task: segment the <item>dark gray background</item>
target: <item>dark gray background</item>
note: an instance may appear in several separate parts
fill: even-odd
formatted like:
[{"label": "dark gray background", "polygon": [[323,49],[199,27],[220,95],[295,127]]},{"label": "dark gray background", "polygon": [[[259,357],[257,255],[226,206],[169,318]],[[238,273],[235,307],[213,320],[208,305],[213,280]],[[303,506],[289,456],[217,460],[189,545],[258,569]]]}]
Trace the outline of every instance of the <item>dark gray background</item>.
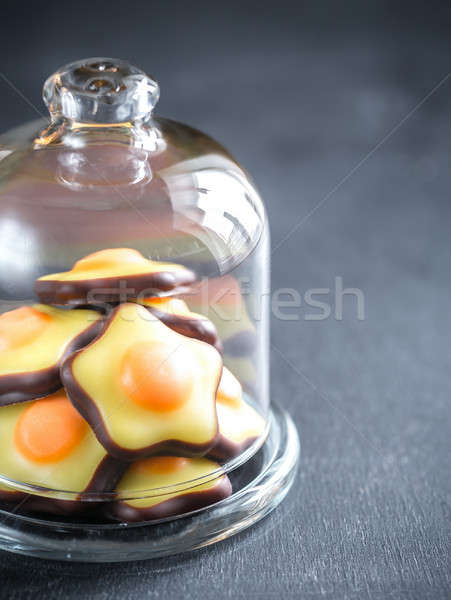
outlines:
[{"label": "dark gray background", "polygon": [[[439,3],[296,2],[92,2],[5,3],[1,17],[2,73],[41,111],[40,90],[43,79],[61,64],[94,54],[125,57],[157,76],[163,89],[159,113],[193,124],[221,140],[254,175],[268,205],[274,247],[301,220],[303,224],[273,253],[273,288],[333,288],[335,276],[343,276],[345,286],[361,288],[366,298],[366,319],[358,322],[352,298],[346,299],[344,320],[305,321],[305,308],[298,309],[299,322],[273,321],[272,394],[292,412],[301,433],[303,455],[296,484],[285,503],[271,516],[248,532],[194,555],[142,563],[100,566],[55,563],[0,554],[0,596],[12,600],[30,598],[274,598],[342,599],[389,598],[450,598],[451,437],[450,394],[450,199],[451,79],[443,80],[451,70],[450,10]],[[1,80],[0,130],[34,117],[34,110]]]}]

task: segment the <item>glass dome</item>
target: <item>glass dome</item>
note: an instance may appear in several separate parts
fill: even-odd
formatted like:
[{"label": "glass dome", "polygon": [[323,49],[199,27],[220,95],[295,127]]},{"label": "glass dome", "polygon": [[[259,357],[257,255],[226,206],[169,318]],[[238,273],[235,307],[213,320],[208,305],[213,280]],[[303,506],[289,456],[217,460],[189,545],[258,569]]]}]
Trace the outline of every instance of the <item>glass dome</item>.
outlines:
[{"label": "glass dome", "polygon": [[158,82],[123,60],[94,58],[65,65],[45,82],[43,95],[51,116],[14,129],[0,136],[0,428],[3,444],[0,462],[0,502],[5,510],[41,519],[68,518],[73,521],[130,522],[164,521],[219,503],[237,492],[231,472],[250,462],[267,438],[275,448],[268,395],[269,236],[264,206],[248,174],[220,144],[192,127],[152,115],[159,96]]}]

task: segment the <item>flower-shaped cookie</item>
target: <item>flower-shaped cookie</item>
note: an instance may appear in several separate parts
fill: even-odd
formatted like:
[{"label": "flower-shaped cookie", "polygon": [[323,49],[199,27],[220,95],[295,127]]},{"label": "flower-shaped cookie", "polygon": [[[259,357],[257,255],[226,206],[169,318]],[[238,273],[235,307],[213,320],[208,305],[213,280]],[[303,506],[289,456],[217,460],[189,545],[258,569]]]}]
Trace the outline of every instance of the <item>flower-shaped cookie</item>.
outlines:
[{"label": "flower-shaped cookie", "polygon": [[59,371],[60,366],[65,357],[91,341],[101,329],[101,317],[97,312],[88,310],[66,310],[40,305],[20,307],[0,315],[0,406],[28,400],[46,395],[55,391],[61,386]]},{"label": "flower-shaped cookie", "polygon": [[181,335],[167,327],[144,307],[134,303],[124,303],[115,309],[106,323],[103,332],[87,347],[68,358],[62,366],[61,376],[70,399],[90,424],[99,440],[110,454],[124,460],[132,460],[158,453],[177,453],[196,456],[206,453],[215,443],[217,434],[217,422],[215,397],[222,370],[222,359],[217,350],[204,342]]},{"label": "flower-shaped cookie", "polygon": [[[110,512],[112,517],[126,522],[155,520],[178,515],[193,511],[215,503],[229,496],[232,491],[231,485],[227,475],[221,473],[219,465],[204,458],[186,458],[170,456],[160,456],[140,460],[132,464],[118,485],[117,490],[118,495],[125,495],[124,499],[115,502]],[[125,498],[130,491],[135,495],[140,492],[142,497],[138,499]]]},{"label": "flower-shaped cookie", "polygon": [[150,260],[145,258],[139,251],[128,248],[114,248],[97,251],[77,261],[70,271],[46,275],[36,280],[35,287],[36,293],[41,302],[51,304],[74,304],[78,305],[121,302],[138,296],[144,292],[149,295],[170,291],[193,282],[196,278],[193,272],[180,265]]},{"label": "flower-shaped cookie", "polygon": [[[73,500],[69,500],[31,495],[27,505],[39,504],[42,508],[46,506],[53,511],[64,512],[81,508],[77,499],[83,492],[100,493],[113,490],[124,471],[124,465],[110,457],[94,435],[87,423],[71,404],[64,391],[61,390],[52,395],[25,403],[0,408],[0,473],[10,480],[65,492],[73,492],[78,496]],[[2,484],[0,498],[13,500],[19,497],[22,492],[9,489],[7,485]]]}]

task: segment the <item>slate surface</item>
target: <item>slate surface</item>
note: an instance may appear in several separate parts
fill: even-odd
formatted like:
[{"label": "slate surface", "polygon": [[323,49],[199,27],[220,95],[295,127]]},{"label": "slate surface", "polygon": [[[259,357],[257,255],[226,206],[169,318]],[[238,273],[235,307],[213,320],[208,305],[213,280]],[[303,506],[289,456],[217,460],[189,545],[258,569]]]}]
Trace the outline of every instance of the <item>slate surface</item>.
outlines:
[{"label": "slate surface", "polygon": [[[268,206],[274,249],[297,222],[300,227],[273,252],[273,289],[293,287],[303,294],[310,288],[334,288],[335,277],[342,277],[345,287],[361,288],[365,298],[365,321],[356,318],[355,298],[346,297],[343,320],[305,321],[306,307],[291,311],[301,317],[299,321],[272,321],[272,394],[290,410],[301,432],[303,455],[296,485],[280,509],[251,530],[210,549],[188,556],[142,563],[100,566],[54,563],[1,553],[0,597],[15,600],[33,598],[199,598],[206,599],[283,598],[372,599],[387,598],[450,599],[451,431],[449,362],[451,225],[450,185],[451,93],[450,60],[449,9],[435,3],[315,3],[167,4],[130,2],[124,3],[37,3],[24,21],[22,4],[7,6],[2,17],[2,72],[38,108],[41,80],[60,64],[83,56],[108,54],[126,57],[157,75],[162,87],[161,113],[201,128],[222,140],[255,176]],[[5,82],[1,82],[1,129],[34,116],[33,111]]]}]

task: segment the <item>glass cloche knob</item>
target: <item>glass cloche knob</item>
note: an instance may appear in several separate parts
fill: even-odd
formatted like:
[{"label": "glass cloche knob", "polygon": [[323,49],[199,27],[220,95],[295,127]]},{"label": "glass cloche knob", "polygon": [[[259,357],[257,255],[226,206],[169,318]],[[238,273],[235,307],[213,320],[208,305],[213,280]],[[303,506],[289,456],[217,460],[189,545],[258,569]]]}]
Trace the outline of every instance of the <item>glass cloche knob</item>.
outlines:
[{"label": "glass cloche knob", "polygon": [[107,58],[90,58],[68,64],[48,78],[43,87],[43,98],[48,107],[53,121],[63,118],[79,123],[96,124],[110,124],[148,120],[159,98],[159,87],[157,82],[141,70],[123,60]]}]

